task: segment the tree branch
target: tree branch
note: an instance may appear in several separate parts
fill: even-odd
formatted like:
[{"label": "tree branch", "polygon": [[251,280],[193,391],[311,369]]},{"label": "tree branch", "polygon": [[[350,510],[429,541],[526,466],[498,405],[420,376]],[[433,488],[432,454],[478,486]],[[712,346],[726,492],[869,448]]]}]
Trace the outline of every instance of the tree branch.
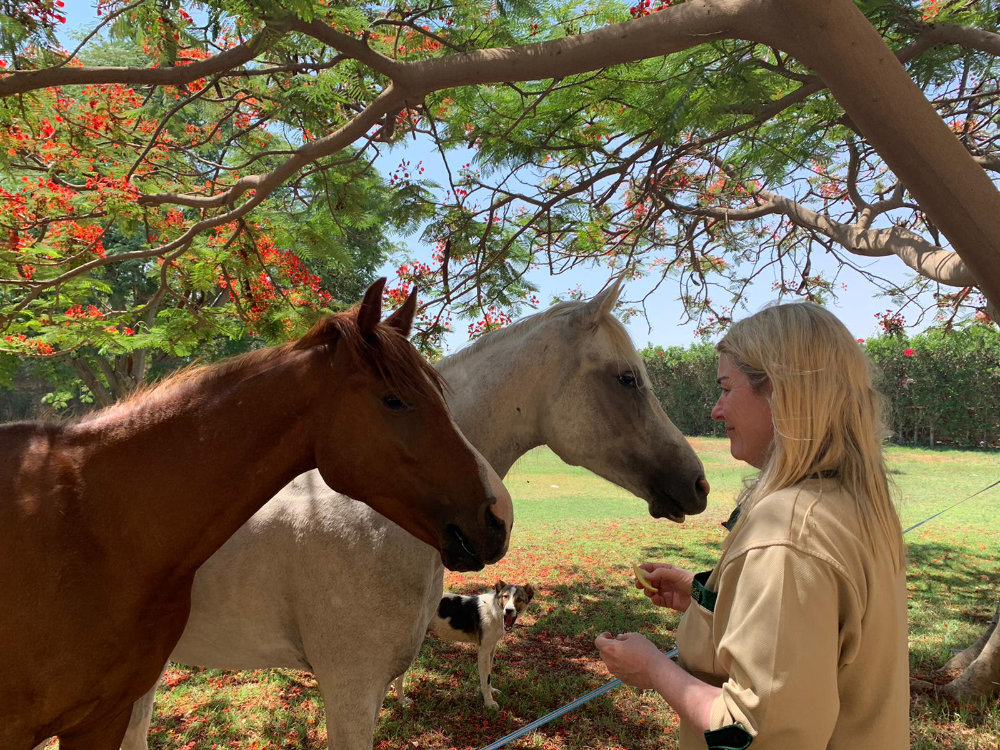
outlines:
[{"label": "tree branch", "polygon": [[12,71],[0,78],[0,97],[7,97],[53,86],[97,84],[121,84],[167,86],[179,86],[226,71],[250,61],[280,38],[284,32],[269,26],[249,41],[212,57],[183,66],[156,68],[98,67],[57,67],[26,71]]}]

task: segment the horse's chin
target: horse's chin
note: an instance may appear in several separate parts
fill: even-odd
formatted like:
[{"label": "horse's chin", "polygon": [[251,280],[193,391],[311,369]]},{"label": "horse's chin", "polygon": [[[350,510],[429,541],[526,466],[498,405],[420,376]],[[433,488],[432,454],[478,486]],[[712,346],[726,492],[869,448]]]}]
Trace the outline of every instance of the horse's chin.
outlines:
[{"label": "horse's chin", "polygon": [[659,513],[651,511],[651,515],[655,518],[665,518],[678,524],[682,524],[686,518],[685,514],[668,513],[670,514]]},{"label": "horse's chin", "polygon": [[670,500],[657,499],[648,501],[648,508],[651,516],[658,519],[665,518],[679,524],[683,523],[686,519],[686,515],[674,501]]},{"label": "horse's chin", "polygon": [[481,570],[485,567],[485,563],[478,558],[461,553],[456,553],[446,549],[441,551],[440,555],[442,563],[446,569],[456,572],[473,572]]},{"label": "horse's chin", "polygon": [[473,551],[472,546],[458,527],[450,524],[447,528],[446,538],[440,549],[440,554],[443,565],[448,569],[456,572],[479,571],[485,567],[485,563],[477,553]]}]

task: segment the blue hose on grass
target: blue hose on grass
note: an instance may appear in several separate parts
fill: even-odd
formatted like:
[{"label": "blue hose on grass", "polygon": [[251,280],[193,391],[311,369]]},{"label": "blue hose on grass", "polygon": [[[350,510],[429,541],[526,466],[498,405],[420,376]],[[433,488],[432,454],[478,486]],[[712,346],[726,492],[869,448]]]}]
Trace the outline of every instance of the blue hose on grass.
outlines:
[{"label": "blue hose on grass", "polygon": [[[559,717],[581,705],[624,684],[617,678],[595,689],[548,714],[530,723],[510,734],[481,749],[482,750],[494,750],[533,731],[537,728]],[[677,653],[677,649],[675,648],[665,654],[672,659]]]}]

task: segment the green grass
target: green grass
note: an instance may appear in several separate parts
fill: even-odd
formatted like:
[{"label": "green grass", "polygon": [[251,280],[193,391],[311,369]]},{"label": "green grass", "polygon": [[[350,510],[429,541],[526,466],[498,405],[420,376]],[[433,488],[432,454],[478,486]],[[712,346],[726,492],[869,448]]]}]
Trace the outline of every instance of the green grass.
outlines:
[{"label": "green grass", "polygon": [[[720,527],[748,470],[729,456],[726,439],[693,439],[713,487],[708,511],[679,525],[649,518],[644,502],[581,469],[565,466],[547,449],[534,450],[515,465],[505,481],[515,499],[517,520],[508,557],[479,574],[447,574],[446,588],[465,593],[481,591],[498,578],[517,583],[530,582],[540,592],[517,628],[501,641],[493,683],[501,690],[499,713],[486,712],[479,693],[474,647],[428,639],[407,679],[414,706],[404,710],[390,694],[381,711],[375,748],[479,748],[611,680],[595,651],[592,639],[603,630],[644,632],[664,649],[672,647],[677,615],[652,606],[632,585],[631,562],[660,559],[704,571],[714,564],[724,532]],[[1000,485],[936,518],[908,535],[911,667],[913,675],[926,678],[956,650],[980,636],[996,604],[1000,566]],[[326,748],[321,698],[310,675],[292,670],[228,673],[172,668],[159,697],[150,747],[195,750],[214,748]],[[675,715],[653,694],[620,687],[506,747],[585,750],[657,750],[674,747]],[[890,469],[900,492],[904,528],[1000,479],[1000,453],[889,448]],[[1000,706],[996,700],[984,706],[961,705],[919,697],[910,708],[913,749],[995,750],[1000,733]]]}]

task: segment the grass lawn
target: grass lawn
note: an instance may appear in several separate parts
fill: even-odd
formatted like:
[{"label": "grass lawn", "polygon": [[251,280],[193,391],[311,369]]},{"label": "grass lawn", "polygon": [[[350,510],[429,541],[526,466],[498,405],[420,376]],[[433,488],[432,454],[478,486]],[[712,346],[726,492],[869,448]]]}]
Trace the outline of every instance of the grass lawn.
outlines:
[{"label": "grass lawn", "polygon": [[[680,525],[648,517],[645,503],[586,471],[564,465],[547,449],[535,449],[516,464],[505,480],[515,500],[517,521],[509,555],[479,574],[447,574],[445,587],[465,594],[481,591],[498,579],[534,585],[539,594],[515,630],[501,641],[493,681],[501,691],[499,713],[485,711],[479,691],[474,646],[427,640],[407,680],[414,706],[404,710],[391,695],[385,700],[375,741],[376,748],[480,748],[610,680],[591,642],[603,630],[644,632],[664,649],[672,648],[677,616],[650,604],[632,585],[631,562],[658,559],[704,571],[714,564],[724,532],[718,524],[728,516],[746,468],[730,458],[726,439],[696,439],[692,442],[704,462],[713,490],[707,512]],[[956,650],[974,641],[983,631],[997,601],[1000,572],[1000,487],[994,488],[908,533],[911,673],[926,678]],[[322,703],[311,675],[290,670],[231,673],[171,668],[160,693],[150,744],[151,748],[325,748]],[[654,693],[617,688],[506,747],[651,750],[673,748],[676,717]],[[1000,457],[997,453],[895,448],[888,450],[892,475],[900,491],[904,528],[1000,479]],[[912,748],[996,750],[1000,736],[1000,706],[996,700],[982,707],[916,698],[911,707]]]}]

